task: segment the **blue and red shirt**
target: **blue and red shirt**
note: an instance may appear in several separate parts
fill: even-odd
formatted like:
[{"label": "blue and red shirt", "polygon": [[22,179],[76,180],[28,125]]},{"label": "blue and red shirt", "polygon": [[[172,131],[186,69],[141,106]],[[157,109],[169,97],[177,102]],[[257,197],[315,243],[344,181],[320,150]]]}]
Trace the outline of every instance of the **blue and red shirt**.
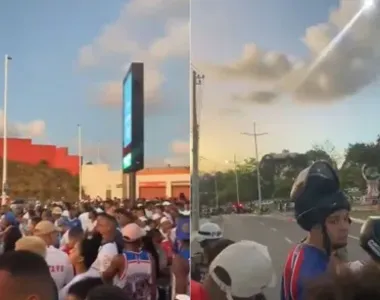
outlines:
[{"label": "blue and red shirt", "polygon": [[329,256],[322,250],[307,244],[299,244],[291,250],[286,260],[282,277],[281,294],[281,300],[303,300],[304,295],[305,283],[310,280],[320,276],[326,272],[329,262]]}]

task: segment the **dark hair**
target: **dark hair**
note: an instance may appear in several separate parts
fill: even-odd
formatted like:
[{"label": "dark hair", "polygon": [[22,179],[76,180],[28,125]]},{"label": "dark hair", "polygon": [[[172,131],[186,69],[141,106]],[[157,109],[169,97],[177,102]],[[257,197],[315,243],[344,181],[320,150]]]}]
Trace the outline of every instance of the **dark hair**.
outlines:
[{"label": "dark hair", "polygon": [[86,300],[111,300],[109,299],[116,300],[132,300],[127,297],[123,291],[123,290],[115,286],[103,284],[92,289],[88,294]]},{"label": "dark hair", "polygon": [[103,284],[103,282],[101,278],[91,277],[90,278],[86,278],[81,280],[81,281],[75,283],[69,288],[68,293],[77,297],[84,300],[87,296],[91,289],[98,286]]},{"label": "dark hair", "polygon": [[159,255],[154,245],[153,241],[152,236],[148,234],[149,235],[144,236],[142,239],[143,246],[142,247],[143,249],[151,254],[154,260],[156,273],[156,276],[159,277],[160,273]]},{"label": "dark hair", "polygon": [[71,238],[76,238],[81,236],[85,233],[84,232],[81,226],[76,226],[74,227],[70,229],[69,228],[68,237]]},{"label": "dark hair", "polygon": [[12,226],[5,234],[3,240],[4,238],[4,252],[14,251],[16,242],[22,237],[22,235],[19,228],[15,226]]},{"label": "dark hair", "polygon": [[58,299],[58,290],[50,274],[49,268],[44,258],[37,254],[28,251],[20,250],[5,253],[0,256],[0,270],[8,272],[17,283],[17,287],[21,293],[31,293],[39,295],[41,299],[51,300],[52,299]]},{"label": "dark hair", "polygon": [[101,217],[106,219],[111,222],[112,222],[116,227],[118,223],[117,222],[116,218],[111,215],[104,212],[100,213],[96,216],[98,217]]},{"label": "dark hair", "polygon": [[100,234],[94,234],[91,239],[86,239],[82,240],[80,244],[80,248],[81,256],[82,256],[84,260],[84,264],[87,269],[89,269],[96,259],[98,255],[98,251],[102,241],[102,238]]},{"label": "dark hair", "polygon": [[208,259],[208,263],[211,264],[212,261],[226,248],[231,245],[235,243],[234,241],[227,239],[221,239],[218,241],[210,247],[206,247],[205,250]]},{"label": "dark hair", "polygon": [[118,214],[120,214],[126,217],[127,218],[131,219],[133,221],[137,218],[130,212],[124,209],[120,208],[115,211]]},{"label": "dark hair", "polygon": [[34,224],[36,224],[40,222],[41,221],[42,221],[41,217],[37,216],[35,216],[31,218],[31,222]]}]

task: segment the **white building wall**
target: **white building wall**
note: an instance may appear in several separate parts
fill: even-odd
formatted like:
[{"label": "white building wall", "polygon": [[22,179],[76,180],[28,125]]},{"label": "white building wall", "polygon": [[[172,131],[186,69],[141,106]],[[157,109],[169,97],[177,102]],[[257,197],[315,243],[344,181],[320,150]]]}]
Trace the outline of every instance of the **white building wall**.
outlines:
[{"label": "white building wall", "polygon": [[122,172],[110,170],[107,164],[99,164],[95,165],[82,165],[82,183],[85,193],[93,198],[97,197],[106,198],[107,189],[111,191],[111,196],[121,198],[122,196]]},{"label": "white building wall", "polygon": [[[123,190],[122,186],[123,180],[123,175],[121,170],[116,171],[110,170],[108,164],[96,164],[92,165],[82,165],[82,185],[86,194],[93,198],[97,197],[106,198],[107,189],[111,191],[111,197],[123,198]],[[157,182],[166,182],[166,195],[170,197],[171,196],[172,183],[179,182],[184,182],[189,184],[190,180],[190,174],[173,174],[151,175],[149,174],[145,175],[141,174],[136,176],[136,189],[137,197],[139,197],[139,187],[140,183]]]},{"label": "white building wall", "polygon": [[165,182],[166,184],[166,195],[169,197],[173,196],[171,194],[172,183],[175,182],[185,182],[189,183],[190,181],[190,175],[188,174],[167,174],[163,175],[137,175],[136,182],[137,180],[137,184],[136,191],[137,197],[139,197],[139,185],[140,183],[153,182]]}]

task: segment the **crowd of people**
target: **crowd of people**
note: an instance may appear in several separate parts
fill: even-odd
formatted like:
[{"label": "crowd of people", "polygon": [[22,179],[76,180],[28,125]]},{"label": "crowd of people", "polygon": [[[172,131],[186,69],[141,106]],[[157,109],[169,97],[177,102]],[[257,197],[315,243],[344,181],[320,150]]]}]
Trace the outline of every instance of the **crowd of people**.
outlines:
[{"label": "crowd of people", "polygon": [[75,203],[52,203],[44,206],[39,202],[25,206],[2,206],[0,226],[0,235],[0,299],[5,300],[25,299],[42,300],[102,300],[146,300],[189,299],[190,247],[190,215],[188,202],[184,200],[172,201],[162,201],[157,199],[150,201],[125,202],[111,200]]},{"label": "crowd of people", "polygon": [[[350,212],[351,208],[349,199],[340,188],[339,179],[333,167],[323,161],[317,161],[300,173],[293,186],[290,197],[295,205],[295,218],[298,225],[307,232],[306,237],[293,247],[284,261],[279,296],[268,299],[297,300],[380,300],[380,289],[377,280],[380,280],[380,217],[369,217],[362,226],[359,238],[359,244],[369,257],[364,261],[349,261],[346,248],[351,224]],[[235,241],[224,238],[221,228],[215,223],[205,223],[200,228],[195,238],[202,250],[194,255],[191,262],[191,300],[222,300],[243,299],[266,300],[266,289],[277,286],[276,272],[267,248],[253,241]]]}]

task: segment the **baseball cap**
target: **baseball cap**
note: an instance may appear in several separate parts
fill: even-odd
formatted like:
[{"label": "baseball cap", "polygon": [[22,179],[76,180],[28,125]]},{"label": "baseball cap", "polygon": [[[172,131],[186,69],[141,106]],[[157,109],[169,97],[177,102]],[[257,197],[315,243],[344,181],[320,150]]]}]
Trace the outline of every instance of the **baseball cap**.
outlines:
[{"label": "baseball cap", "polygon": [[63,212],[61,208],[59,207],[54,207],[52,210],[52,214],[58,215],[62,215]]},{"label": "baseball cap", "polygon": [[44,235],[60,231],[60,229],[55,226],[52,222],[45,220],[44,221],[40,221],[35,227],[34,231],[34,235]]},{"label": "baseball cap", "polygon": [[123,227],[121,231],[124,241],[128,242],[132,242],[140,239],[146,235],[146,231],[135,223],[130,223]]},{"label": "baseball cap", "polygon": [[[276,283],[276,275],[274,271],[271,258],[267,247],[254,241],[242,240],[231,245],[224,249],[212,262],[209,269],[209,273],[211,278],[226,295],[227,299],[231,300],[235,297],[240,298],[249,298],[262,292],[267,287],[275,287]],[[231,279],[230,285],[222,281],[218,276],[216,270],[218,268],[222,268],[227,272]]]},{"label": "baseball cap", "polygon": [[152,216],[152,220],[159,220],[161,217],[162,216],[158,213],[154,213]]},{"label": "baseball cap", "polygon": [[161,204],[164,206],[169,206],[172,204],[168,201],[165,201]]},{"label": "baseball cap", "polygon": [[41,256],[45,258],[46,254],[46,250],[47,248],[45,243],[40,237],[34,236],[26,236],[21,238],[16,242],[15,246],[15,250],[17,251],[22,250],[26,250],[32,252]]}]

